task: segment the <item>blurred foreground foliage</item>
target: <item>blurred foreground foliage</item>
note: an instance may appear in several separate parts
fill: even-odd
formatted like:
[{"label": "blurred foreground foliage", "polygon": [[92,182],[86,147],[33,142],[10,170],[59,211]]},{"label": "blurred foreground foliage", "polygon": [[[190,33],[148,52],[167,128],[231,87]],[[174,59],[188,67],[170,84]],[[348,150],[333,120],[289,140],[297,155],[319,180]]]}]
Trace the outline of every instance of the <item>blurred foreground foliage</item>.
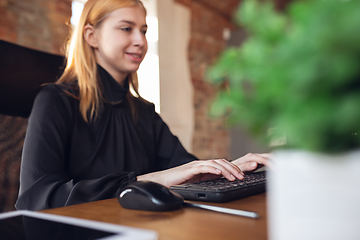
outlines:
[{"label": "blurred foreground foliage", "polygon": [[359,148],[360,118],[360,0],[305,0],[292,2],[284,12],[277,12],[270,1],[243,0],[236,13],[236,21],[249,34],[246,40],[239,48],[227,48],[218,60],[208,71],[208,77],[213,84],[217,85],[221,88],[210,112],[216,116],[226,116],[231,124],[240,124],[268,145],[271,139],[286,136],[287,147],[322,152],[341,152]]}]

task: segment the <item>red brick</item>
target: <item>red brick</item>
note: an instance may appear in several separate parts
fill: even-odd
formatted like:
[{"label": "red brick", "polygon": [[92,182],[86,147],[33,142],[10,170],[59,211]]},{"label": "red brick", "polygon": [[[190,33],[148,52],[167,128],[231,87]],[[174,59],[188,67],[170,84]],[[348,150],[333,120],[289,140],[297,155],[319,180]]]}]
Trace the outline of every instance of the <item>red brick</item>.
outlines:
[{"label": "red brick", "polygon": [[175,2],[179,3],[185,6],[190,7],[192,2],[192,0],[175,0]]},{"label": "red brick", "polygon": [[223,29],[228,28],[233,29],[235,26],[232,21],[232,13],[240,0],[229,0],[225,1],[213,0],[194,0],[190,6],[191,10],[191,37],[189,45],[189,58],[191,75],[195,93],[194,96],[195,122],[195,129],[193,141],[193,148],[194,154],[200,158],[204,159],[217,157],[228,158],[230,154],[229,152],[230,146],[229,134],[226,128],[224,128],[224,119],[214,119],[209,116],[209,109],[216,94],[216,88],[208,83],[205,78],[207,68],[213,64],[215,60],[224,49],[226,45],[223,35]]},{"label": "red brick", "polygon": [[[61,48],[68,36],[69,27],[65,23],[70,21],[71,13],[71,0],[11,0],[11,4],[8,4],[4,7],[0,7],[0,38],[22,45],[45,51],[58,54],[62,52]],[[30,17],[31,21],[24,20],[24,17]],[[19,22],[19,16],[23,19]]]}]

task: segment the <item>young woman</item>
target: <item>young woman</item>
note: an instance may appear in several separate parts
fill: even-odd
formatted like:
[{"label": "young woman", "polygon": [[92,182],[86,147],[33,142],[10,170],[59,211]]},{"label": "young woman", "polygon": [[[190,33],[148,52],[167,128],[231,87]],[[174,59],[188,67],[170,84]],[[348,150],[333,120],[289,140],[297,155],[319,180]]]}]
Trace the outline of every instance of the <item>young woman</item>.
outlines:
[{"label": "young woman", "polygon": [[[157,182],[167,186],[225,176],[228,180],[243,179],[243,172],[255,169],[258,163],[267,165],[267,154],[249,154],[232,162],[223,159],[211,160],[198,160],[186,151],[154,109],[154,105],[139,97],[136,72],[147,51],[147,42],[145,36],[147,29],[145,8],[139,0],[89,0],[85,5],[80,21],[72,36],[69,46],[65,71],[56,84],[47,85],[37,96],[30,118],[24,145],[21,169],[19,196],[16,205],[17,209],[39,210],[110,198],[117,197],[125,184],[131,181],[148,180]],[[129,90],[134,89],[135,96]]]}]

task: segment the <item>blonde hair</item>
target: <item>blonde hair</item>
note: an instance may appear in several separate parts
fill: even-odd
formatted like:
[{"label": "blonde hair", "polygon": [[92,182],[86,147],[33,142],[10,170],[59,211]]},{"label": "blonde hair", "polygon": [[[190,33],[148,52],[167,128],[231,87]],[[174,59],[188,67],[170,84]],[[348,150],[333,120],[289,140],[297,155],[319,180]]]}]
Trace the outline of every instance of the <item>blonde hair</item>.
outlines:
[{"label": "blonde hair", "polygon": [[[83,35],[83,30],[86,25],[89,24],[97,28],[107,16],[108,14],[117,9],[126,7],[139,6],[144,9],[146,15],[146,10],[140,0],[88,0],[85,5],[78,24],[75,28],[69,41],[67,47],[67,61],[65,69],[63,73],[56,83],[60,84],[78,81],[79,95],[75,97],[78,98],[80,102],[80,112],[86,122],[87,122],[97,116],[103,102],[103,98],[101,88],[101,84],[99,80],[95,55],[93,48],[89,45],[86,42]],[[128,75],[129,88],[132,88],[139,98],[137,72]],[[129,90],[126,97],[128,99],[133,117],[135,116],[135,108],[131,99],[134,97]]]}]

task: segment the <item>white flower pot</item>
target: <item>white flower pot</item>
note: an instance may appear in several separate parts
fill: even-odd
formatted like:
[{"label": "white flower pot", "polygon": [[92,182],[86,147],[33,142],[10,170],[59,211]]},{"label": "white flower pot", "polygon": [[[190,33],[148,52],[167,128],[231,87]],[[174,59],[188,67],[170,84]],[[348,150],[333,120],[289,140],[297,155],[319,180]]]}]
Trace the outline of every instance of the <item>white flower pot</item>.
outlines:
[{"label": "white flower pot", "polygon": [[342,154],[333,155],[319,154],[302,151],[290,150],[283,150],[274,153],[273,158],[275,169],[272,173],[269,170],[268,191],[268,218],[269,240],[360,240],[360,151],[356,151]]}]

